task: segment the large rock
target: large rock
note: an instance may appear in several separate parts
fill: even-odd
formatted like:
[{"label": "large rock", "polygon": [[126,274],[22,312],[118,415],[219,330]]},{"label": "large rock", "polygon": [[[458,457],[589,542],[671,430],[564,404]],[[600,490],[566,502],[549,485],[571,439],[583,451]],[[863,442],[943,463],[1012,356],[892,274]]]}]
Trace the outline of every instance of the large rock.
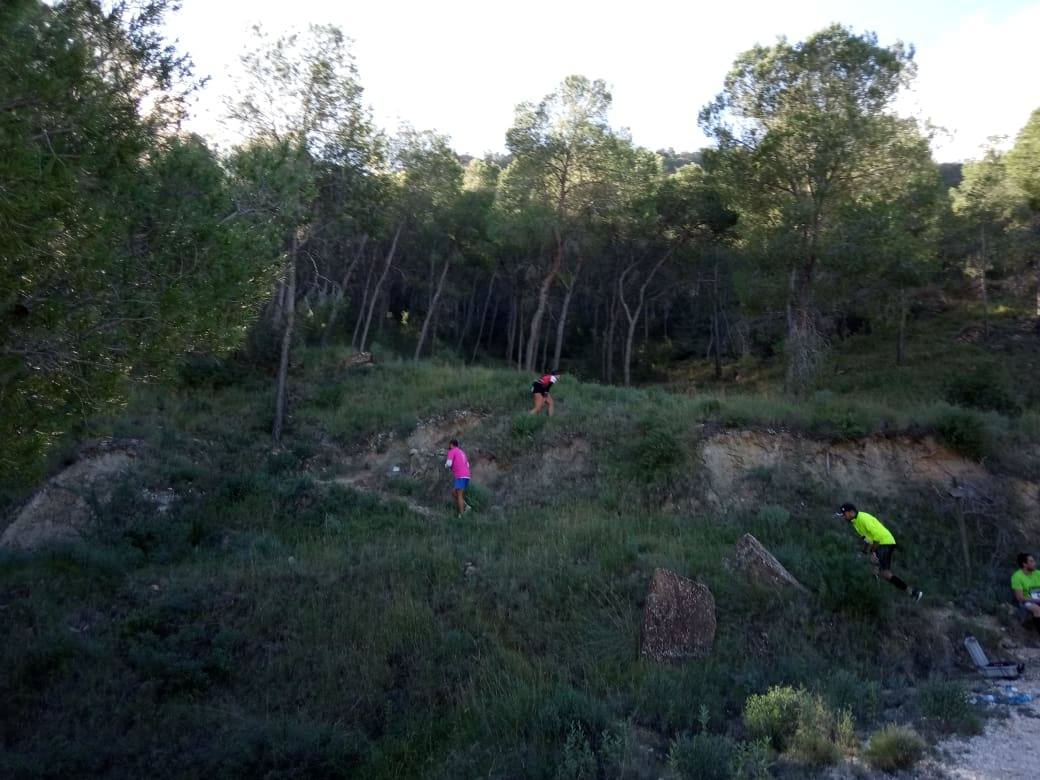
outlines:
[{"label": "large rock", "polygon": [[706,586],[665,569],[656,569],[645,605],[641,653],[644,657],[657,662],[673,662],[706,655],[713,645],[716,629],[715,601],[711,592]]},{"label": "large rock", "polygon": [[804,591],[805,587],[751,534],[745,533],[724,559],[724,566],[733,573],[751,582],[768,588],[783,587],[792,587]]},{"label": "large rock", "polygon": [[83,448],[74,463],[46,482],[18,512],[14,520],[0,536],[0,548],[34,550],[49,545],[79,541],[96,519],[94,506],[109,501],[119,478],[129,470],[137,455],[139,442],[130,440],[100,442]]}]

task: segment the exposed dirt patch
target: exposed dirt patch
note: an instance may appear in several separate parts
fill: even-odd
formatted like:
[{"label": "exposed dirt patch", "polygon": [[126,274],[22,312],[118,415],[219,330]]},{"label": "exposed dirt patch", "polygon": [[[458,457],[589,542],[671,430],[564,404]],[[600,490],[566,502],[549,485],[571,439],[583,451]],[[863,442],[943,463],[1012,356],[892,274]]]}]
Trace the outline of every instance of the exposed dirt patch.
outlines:
[{"label": "exposed dirt patch", "polygon": [[1038,482],[995,475],[980,464],[961,457],[931,438],[917,439],[906,436],[887,438],[876,437],[857,441],[833,443],[798,437],[784,432],[725,431],[706,440],[701,447],[701,457],[709,476],[709,498],[719,505],[754,500],[753,493],[746,484],[746,475],[756,469],[787,466],[848,493],[868,490],[877,495],[894,495],[910,487],[944,495],[958,489],[980,500],[999,503],[1009,498],[1013,509],[1032,520],[1040,511],[1040,486]]},{"label": "exposed dirt patch", "polygon": [[109,502],[120,477],[129,471],[140,454],[142,443],[137,440],[122,439],[94,442],[81,448],[74,462],[49,480],[22,506],[0,538],[0,547],[12,549],[35,549],[53,544],[78,542],[96,519],[95,506]]}]

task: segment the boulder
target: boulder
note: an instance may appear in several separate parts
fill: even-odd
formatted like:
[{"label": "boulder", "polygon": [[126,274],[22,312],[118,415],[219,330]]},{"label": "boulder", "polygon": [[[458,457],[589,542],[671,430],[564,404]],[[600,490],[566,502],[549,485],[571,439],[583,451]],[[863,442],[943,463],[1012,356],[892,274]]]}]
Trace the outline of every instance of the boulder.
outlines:
[{"label": "boulder", "polygon": [[711,591],[704,585],[665,569],[657,569],[654,573],[644,611],[641,654],[654,662],[674,662],[706,655],[713,645],[716,629],[715,601]]},{"label": "boulder", "polygon": [[345,358],[342,363],[343,368],[347,369],[372,363],[372,357],[370,352],[360,352],[351,355]]},{"label": "boulder", "polygon": [[792,587],[803,591],[807,590],[753,535],[745,533],[723,560],[724,565],[727,570],[754,583],[768,588],[783,587]]},{"label": "boulder", "polygon": [[139,442],[130,440],[100,442],[83,448],[73,463],[45,483],[20,509],[13,520],[0,537],[0,548],[32,550],[51,545],[78,542],[96,519],[94,506],[109,502],[119,478],[128,471],[137,455]]}]

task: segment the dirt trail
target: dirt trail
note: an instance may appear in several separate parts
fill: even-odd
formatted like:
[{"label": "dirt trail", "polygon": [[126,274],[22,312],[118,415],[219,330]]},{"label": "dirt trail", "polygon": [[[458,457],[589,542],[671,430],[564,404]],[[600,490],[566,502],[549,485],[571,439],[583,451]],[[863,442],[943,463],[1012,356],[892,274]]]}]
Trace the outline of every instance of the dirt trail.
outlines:
[{"label": "dirt trail", "polygon": [[388,479],[397,475],[425,479],[436,473],[439,477],[444,453],[451,438],[483,421],[485,416],[466,410],[457,410],[444,415],[418,422],[414,430],[404,439],[399,439],[391,434],[380,434],[365,449],[349,454],[337,452],[334,458],[334,476],[330,479],[318,480],[326,484],[333,483],[371,494],[385,501],[398,501],[424,518],[434,518],[439,512],[407,496],[385,489]]}]

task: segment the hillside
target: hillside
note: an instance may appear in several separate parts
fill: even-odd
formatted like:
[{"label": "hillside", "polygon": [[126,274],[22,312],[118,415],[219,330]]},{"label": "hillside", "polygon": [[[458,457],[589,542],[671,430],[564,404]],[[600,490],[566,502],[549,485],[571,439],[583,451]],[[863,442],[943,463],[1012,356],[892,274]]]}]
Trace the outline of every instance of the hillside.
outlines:
[{"label": "hillside", "polygon": [[[392,362],[346,369],[340,349],[301,352],[285,446],[270,448],[271,380],[225,363],[194,372],[177,392],[141,393],[123,414],[96,425],[94,451],[126,453],[127,467],[104,491],[85,481],[95,517],[68,547],[0,552],[0,622],[4,630],[0,771],[6,776],[660,777],[667,769],[688,777],[713,749],[744,756],[742,766],[796,774],[830,751],[766,758],[742,718],[748,698],[778,685],[805,686],[833,716],[847,709],[860,740],[885,722],[913,722],[933,739],[952,730],[977,728],[977,716],[962,696],[959,639],[967,629],[993,644],[1007,629],[1005,584],[1027,520],[1036,517],[1036,484],[1021,473],[1033,461],[1014,424],[992,415],[984,420],[1003,455],[982,465],[954,451],[965,444],[948,422],[971,414],[943,404],[895,410],[823,394],[802,405],[761,397],[626,390],[565,378],[558,387],[556,417],[529,418],[527,376],[512,371]],[[700,581],[714,592],[719,627],[711,654],[699,661],[661,666],[640,658],[640,627],[651,574],[660,566]],[[916,605],[871,578],[852,532],[832,516],[837,504],[851,498],[885,519],[901,541],[897,570],[928,594]],[[725,552],[746,532],[754,534],[808,590],[804,595],[773,591],[722,567]],[[451,511],[442,453],[456,435],[474,463],[473,511],[457,518]],[[950,495],[957,486],[974,490],[965,500]]]}]

